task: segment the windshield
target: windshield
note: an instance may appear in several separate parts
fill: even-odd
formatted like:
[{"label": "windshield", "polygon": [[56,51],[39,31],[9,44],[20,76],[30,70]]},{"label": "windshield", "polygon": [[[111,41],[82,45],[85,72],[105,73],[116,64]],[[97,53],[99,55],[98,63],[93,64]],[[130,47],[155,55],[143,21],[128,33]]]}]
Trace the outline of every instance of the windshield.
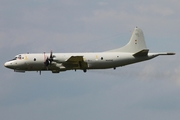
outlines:
[{"label": "windshield", "polygon": [[15,59],[9,60],[10,61],[17,60],[17,57],[13,58]]},{"label": "windshield", "polygon": [[21,55],[17,55],[16,57],[15,55],[15,58],[9,61],[20,60],[23,58]]}]

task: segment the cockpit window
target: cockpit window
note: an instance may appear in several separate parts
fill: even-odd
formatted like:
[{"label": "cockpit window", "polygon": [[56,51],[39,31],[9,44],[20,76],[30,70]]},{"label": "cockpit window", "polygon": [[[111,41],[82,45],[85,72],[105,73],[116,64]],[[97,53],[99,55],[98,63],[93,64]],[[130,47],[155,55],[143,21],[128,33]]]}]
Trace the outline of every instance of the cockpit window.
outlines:
[{"label": "cockpit window", "polygon": [[20,56],[19,54],[18,59],[21,59],[21,55]]},{"label": "cockpit window", "polygon": [[18,56],[15,56],[15,58],[11,60],[8,61],[20,60],[25,58],[24,57],[20,55],[16,55]]},{"label": "cockpit window", "polygon": [[21,59],[21,56],[18,56],[18,59]]},{"label": "cockpit window", "polygon": [[9,61],[17,60],[17,57],[13,58],[15,59],[13,59]]}]

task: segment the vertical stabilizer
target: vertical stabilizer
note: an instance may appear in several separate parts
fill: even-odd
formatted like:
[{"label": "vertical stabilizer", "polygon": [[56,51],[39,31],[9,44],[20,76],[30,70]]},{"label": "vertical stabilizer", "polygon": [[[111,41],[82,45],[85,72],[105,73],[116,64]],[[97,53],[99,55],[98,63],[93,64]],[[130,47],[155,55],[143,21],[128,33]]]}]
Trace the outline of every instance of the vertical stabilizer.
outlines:
[{"label": "vertical stabilizer", "polygon": [[108,51],[109,52],[124,52],[135,53],[145,49],[147,49],[146,46],[146,45],[143,32],[141,29],[136,27],[134,30],[129,42],[129,43],[124,46],[124,47]]}]

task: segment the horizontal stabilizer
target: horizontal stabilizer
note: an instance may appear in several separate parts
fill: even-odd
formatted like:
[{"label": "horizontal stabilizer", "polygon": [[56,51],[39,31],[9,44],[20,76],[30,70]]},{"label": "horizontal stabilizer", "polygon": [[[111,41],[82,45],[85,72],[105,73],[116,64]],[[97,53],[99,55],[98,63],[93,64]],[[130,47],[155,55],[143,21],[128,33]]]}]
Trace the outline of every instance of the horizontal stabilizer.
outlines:
[{"label": "horizontal stabilizer", "polygon": [[148,49],[144,49],[132,55],[136,57],[147,56],[147,55],[149,51]]}]

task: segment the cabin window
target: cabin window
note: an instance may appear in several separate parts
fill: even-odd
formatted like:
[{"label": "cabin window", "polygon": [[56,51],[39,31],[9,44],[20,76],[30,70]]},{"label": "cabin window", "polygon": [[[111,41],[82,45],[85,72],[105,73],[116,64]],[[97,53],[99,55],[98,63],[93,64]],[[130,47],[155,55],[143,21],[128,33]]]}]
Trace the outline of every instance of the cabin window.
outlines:
[{"label": "cabin window", "polygon": [[101,60],[103,60],[103,57],[101,57]]},{"label": "cabin window", "polygon": [[36,58],[34,58],[34,61],[36,61]]}]

